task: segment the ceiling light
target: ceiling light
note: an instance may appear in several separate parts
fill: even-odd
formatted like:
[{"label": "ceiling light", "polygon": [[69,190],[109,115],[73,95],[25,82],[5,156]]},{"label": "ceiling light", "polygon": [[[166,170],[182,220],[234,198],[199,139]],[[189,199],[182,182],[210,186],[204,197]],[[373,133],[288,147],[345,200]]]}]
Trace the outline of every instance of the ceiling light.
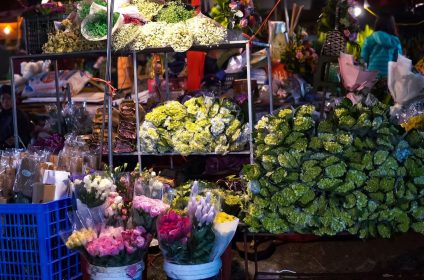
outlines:
[{"label": "ceiling light", "polygon": [[5,35],[9,35],[10,34],[12,30],[11,30],[10,26],[6,26],[3,30],[3,32]]}]

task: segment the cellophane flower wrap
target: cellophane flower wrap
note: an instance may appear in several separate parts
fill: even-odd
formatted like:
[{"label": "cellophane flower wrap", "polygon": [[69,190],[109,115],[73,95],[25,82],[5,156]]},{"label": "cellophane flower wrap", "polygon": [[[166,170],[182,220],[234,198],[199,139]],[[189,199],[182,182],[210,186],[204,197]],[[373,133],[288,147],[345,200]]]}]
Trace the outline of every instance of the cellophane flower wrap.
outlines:
[{"label": "cellophane flower wrap", "polygon": [[221,257],[221,256],[229,245],[235,234],[239,223],[239,219],[234,216],[227,214],[224,212],[219,212],[216,216],[213,226],[214,234],[215,232],[215,242],[213,250],[211,256],[212,260],[214,260]]},{"label": "cellophane flower wrap", "polygon": [[189,201],[186,214],[178,214],[172,210],[161,217],[158,221],[158,237],[161,249],[167,262],[181,264],[201,264],[210,262],[212,260],[211,256],[215,240],[215,234],[213,230],[213,223],[217,212],[216,207],[212,201],[210,192],[203,196],[198,196],[198,186],[196,181],[192,189],[192,194]]}]

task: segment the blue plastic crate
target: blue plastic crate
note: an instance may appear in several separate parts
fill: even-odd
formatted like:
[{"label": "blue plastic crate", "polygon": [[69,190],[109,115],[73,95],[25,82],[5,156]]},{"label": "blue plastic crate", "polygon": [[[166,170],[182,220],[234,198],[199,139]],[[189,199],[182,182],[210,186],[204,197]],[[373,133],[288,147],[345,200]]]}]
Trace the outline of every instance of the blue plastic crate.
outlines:
[{"label": "blue plastic crate", "polygon": [[76,279],[82,276],[80,266],[79,253],[75,251],[71,251],[67,249],[60,236],[61,232],[71,232],[71,227],[67,213],[71,206],[71,199],[65,199],[43,204],[0,204],[0,279],[4,280],[8,279],[13,280],[25,279],[58,280]]}]

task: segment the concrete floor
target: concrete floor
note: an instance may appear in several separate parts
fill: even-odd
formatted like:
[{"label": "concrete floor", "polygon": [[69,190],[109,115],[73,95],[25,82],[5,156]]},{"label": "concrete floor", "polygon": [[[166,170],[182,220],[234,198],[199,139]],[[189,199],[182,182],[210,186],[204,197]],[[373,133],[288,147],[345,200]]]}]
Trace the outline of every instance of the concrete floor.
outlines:
[{"label": "concrete floor", "polygon": [[[287,270],[300,273],[338,273],[371,272],[371,271],[382,272],[421,270],[424,278],[424,235],[409,233],[386,240],[381,239],[362,241],[363,240],[325,241],[319,241],[307,243],[292,242],[288,243],[274,242],[275,251],[272,256],[259,262],[259,271],[276,272],[276,271]],[[150,255],[147,280],[158,280],[167,279],[162,269],[163,260],[160,254],[156,255]],[[237,251],[233,249],[231,280],[245,279],[244,259],[239,256]],[[254,263],[249,261],[249,274],[252,278],[254,274]]]}]

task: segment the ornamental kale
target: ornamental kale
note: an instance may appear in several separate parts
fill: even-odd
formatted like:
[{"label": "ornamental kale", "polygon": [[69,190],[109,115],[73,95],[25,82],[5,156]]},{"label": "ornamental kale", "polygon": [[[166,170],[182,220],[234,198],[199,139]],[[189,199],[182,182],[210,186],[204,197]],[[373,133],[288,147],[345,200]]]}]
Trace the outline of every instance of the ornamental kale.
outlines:
[{"label": "ornamental kale", "polygon": [[361,104],[355,105],[341,104],[326,120],[316,121],[311,117],[315,108],[302,106],[296,110],[286,109],[279,111],[273,116],[266,116],[259,120],[254,133],[256,164],[244,167],[244,176],[261,189],[254,195],[246,215],[245,221],[251,230],[281,233],[290,231],[323,235],[334,235],[345,231],[363,238],[382,236],[387,238],[398,232],[405,232],[411,229],[418,232],[424,232],[424,160],[423,137],[416,131],[412,130],[404,138],[399,127],[391,123],[387,107],[380,105],[369,108]]}]

